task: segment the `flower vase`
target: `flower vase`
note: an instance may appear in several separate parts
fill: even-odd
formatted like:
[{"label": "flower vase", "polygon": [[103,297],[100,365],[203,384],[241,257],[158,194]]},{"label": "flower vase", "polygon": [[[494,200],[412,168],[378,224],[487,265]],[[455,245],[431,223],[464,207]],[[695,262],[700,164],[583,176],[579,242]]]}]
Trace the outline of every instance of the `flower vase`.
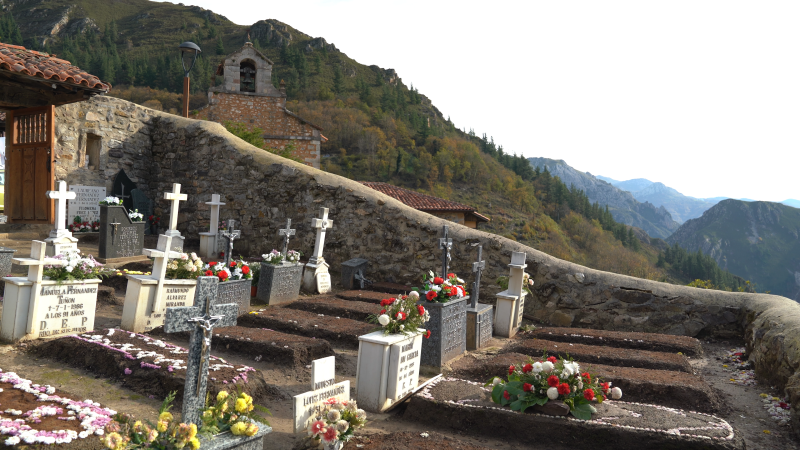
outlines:
[{"label": "flower vase", "polygon": [[251,297],[257,297],[257,285],[251,285],[250,289],[250,293]]},{"label": "flower vase", "polygon": [[359,346],[356,379],[357,404],[368,411],[381,412],[411,395],[418,385],[423,336],[427,330],[418,328],[417,332],[408,334],[400,333],[385,335],[379,330],[359,337]]},{"label": "flower vase", "polygon": [[340,450],[343,448],[344,442],[338,439],[332,442],[324,442],[324,450]]}]

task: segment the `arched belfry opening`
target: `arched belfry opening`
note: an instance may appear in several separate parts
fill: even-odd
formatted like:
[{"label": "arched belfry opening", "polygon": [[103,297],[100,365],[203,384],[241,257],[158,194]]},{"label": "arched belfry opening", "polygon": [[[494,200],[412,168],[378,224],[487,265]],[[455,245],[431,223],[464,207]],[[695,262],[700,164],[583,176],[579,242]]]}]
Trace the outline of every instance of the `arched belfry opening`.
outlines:
[{"label": "arched belfry opening", "polygon": [[240,92],[256,92],[256,66],[254,62],[248,58],[240,62]]}]

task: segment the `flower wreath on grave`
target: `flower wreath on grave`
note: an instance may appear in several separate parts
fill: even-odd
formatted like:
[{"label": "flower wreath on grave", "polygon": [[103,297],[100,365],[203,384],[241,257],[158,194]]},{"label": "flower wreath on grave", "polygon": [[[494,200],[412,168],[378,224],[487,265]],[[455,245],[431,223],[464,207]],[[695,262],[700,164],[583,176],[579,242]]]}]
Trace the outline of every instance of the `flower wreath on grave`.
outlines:
[{"label": "flower wreath on grave", "polygon": [[252,271],[248,263],[244,261],[241,258],[237,261],[231,261],[229,267],[226,267],[224,262],[217,262],[213,261],[203,266],[203,276],[217,276],[221,282],[248,279],[252,279]]},{"label": "flower wreath on grave", "polygon": [[492,400],[503,406],[509,406],[512,410],[522,412],[535,405],[543,405],[550,401],[561,401],[568,406],[571,414],[580,420],[590,420],[592,413],[597,412],[592,403],[602,403],[609,395],[616,400],[623,396],[620,388],[611,386],[611,382],[602,382],[598,377],[587,372],[581,373],[579,365],[571,359],[547,357],[546,352],[542,357],[542,361],[535,361],[531,358],[524,364],[509,366],[507,382],[496,376],[485,385],[493,385]]},{"label": "flower wreath on grave", "polygon": [[138,209],[128,213],[128,216],[132,222],[143,222],[144,220],[144,216],[143,214],[138,212]]},{"label": "flower wreath on grave", "polygon": [[194,279],[201,275],[201,270],[203,267],[203,261],[193,252],[190,254],[182,253],[180,258],[174,258],[169,260],[167,264],[166,274],[166,278],[175,279]]},{"label": "flower wreath on grave", "polygon": [[114,416],[112,421],[105,426],[105,436],[101,438],[101,442],[110,450],[123,450],[127,448],[140,449],[179,450],[187,447],[192,450],[198,450],[201,444],[197,436],[197,426],[193,424],[178,423],[169,411],[172,406],[177,391],[172,391],[164,400],[159,410],[158,420],[156,424],[146,423],[136,420],[129,414],[119,413]]},{"label": "flower wreath on grave", "polygon": [[265,418],[254,411],[257,411],[271,415],[268,409],[260,405],[255,405],[251,396],[243,392],[239,386],[236,396],[231,395],[226,391],[219,392],[214,403],[210,403],[210,395],[206,399],[206,406],[201,413],[202,425],[200,431],[203,435],[211,436],[228,431],[237,436],[254,436],[259,430],[258,423],[270,424]]},{"label": "flower wreath on grave", "polygon": [[419,295],[423,295],[426,300],[430,302],[435,302],[444,303],[465,297],[468,293],[462,284],[465,282],[453,273],[448,273],[446,279],[434,275],[433,271],[429,271],[429,273],[422,276],[423,288],[413,288]]},{"label": "flower wreath on grave", "polygon": [[59,281],[66,281],[92,279],[110,276],[115,274],[117,270],[105,268],[104,265],[98,262],[90,255],[81,258],[80,249],[69,249],[62,253],[54,256],[53,258],[66,261],[65,265],[61,266],[45,265],[43,272],[43,279]]},{"label": "flower wreath on grave", "polygon": [[326,444],[334,444],[338,441],[345,442],[349,441],[353,436],[357,428],[363,427],[366,423],[366,413],[363,409],[358,409],[356,401],[352,400],[347,401],[331,398],[324,401],[324,407],[319,410],[310,426],[308,431],[309,435],[317,439],[321,439]]},{"label": "flower wreath on grave", "polygon": [[[416,304],[419,299],[419,294],[413,290],[408,296],[400,296],[395,299],[385,299],[381,300],[381,305],[382,309],[378,315],[369,316],[368,321],[372,323],[377,323],[381,325],[384,335],[395,334],[411,334],[416,333],[418,329],[429,320],[430,316],[429,312],[421,305]],[[425,337],[430,338],[430,330],[427,330]]]},{"label": "flower wreath on grave", "polygon": [[285,258],[278,250],[274,249],[270,253],[266,254],[262,254],[262,258],[265,263],[273,265],[279,265],[285,260],[290,263],[295,264],[299,262],[302,255],[300,252],[293,250],[288,250]]},{"label": "flower wreath on grave", "polygon": [[112,206],[119,206],[123,203],[122,202],[119,198],[113,196],[109,196],[99,202],[99,205]]},{"label": "flower wreath on grave", "polygon": [[[533,280],[528,273],[523,273],[523,289],[528,295],[532,295],[530,287],[534,285],[534,281]],[[509,276],[501,276],[496,280],[496,284],[504,290],[508,289],[509,280]]]}]

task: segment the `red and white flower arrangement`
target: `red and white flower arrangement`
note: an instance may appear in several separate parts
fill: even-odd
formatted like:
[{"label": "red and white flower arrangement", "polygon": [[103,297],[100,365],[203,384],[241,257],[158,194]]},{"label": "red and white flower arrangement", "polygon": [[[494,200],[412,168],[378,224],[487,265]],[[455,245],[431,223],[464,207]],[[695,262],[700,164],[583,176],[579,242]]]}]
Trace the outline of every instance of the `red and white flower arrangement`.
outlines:
[{"label": "red and white flower arrangement", "polygon": [[454,273],[448,273],[446,278],[435,276],[432,270],[422,276],[423,288],[413,288],[428,301],[433,302],[445,303],[454,300],[463,298],[469,294],[464,287],[464,280],[460,278]]},{"label": "red and white flower arrangement", "polygon": [[227,268],[224,262],[220,262],[212,261],[202,267],[203,276],[217,276],[220,280],[220,282],[240,280],[252,278],[252,272],[248,263],[240,259],[236,261],[231,261],[229,266]]},{"label": "red and white flower arrangement", "polygon": [[80,233],[87,232],[95,232],[99,231],[100,227],[100,222],[98,221],[88,222],[90,221],[83,221],[80,216],[75,216],[72,223],[68,226],[70,232]]},{"label": "red and white flower arrangement", "polygon": [[323,406],[317,414],[311,424],[308,430],[309,435],[320,440],[329,446],[333,446],[338,442],[348,442],[353,436],[356,429],[363,427],[366,423],[366,412],[358,408],[355,400],[341,400],[334,398],[330,398],[323,402]]},{"label": "red and white flower arrangement", "polygon": [[[413,291],[407,296],[400,296],[396,298],[385,299],[381,300],[381,309],[379,313],[373,316],[370,316],[369,321],[381,325],[384,335],[403,333],[404,334],[415,334],[421,326],[429,320],[430,314],[422,305],[418,305],[419,294]],[[427,339],[430,335],[430,331],[428,330],[425,335]]]},{"label": "red and white flower arrangement", "polygon": [[544,361],[536,361],[529,359],[527,363],[509,366],[507,382],[495,376],[486,386],[493,385],[492,400],[503,406],[509,406],[512,410],[522,412],[535,405],[543,405],[549,401],[562,400],[570,409],[570,413],[575,417],[582,420],[591,420],[591,414],[597,412],[592,403],[601,403],[609,397],[616,400],[623,396],[620,388],[611,386],[610,382],[603,382],[597,377],[587,372],[581,372],[578,362],[544,355]]}]

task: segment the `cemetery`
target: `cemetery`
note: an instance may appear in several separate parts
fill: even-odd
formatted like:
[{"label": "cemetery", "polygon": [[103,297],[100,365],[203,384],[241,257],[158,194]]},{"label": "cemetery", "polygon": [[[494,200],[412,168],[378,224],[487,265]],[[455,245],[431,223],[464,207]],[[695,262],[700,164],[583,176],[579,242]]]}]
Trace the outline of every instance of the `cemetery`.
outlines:
[{"label": "cemetery", "polygon": [[[93,110],[125,112],[133,131],[115,127],[118,155],[107,159],[106,174],[89,177],[67,162],[57,167],[58,182],[45,195],[54,202],[54,220],[46,229],[3,240],[4,292],[0,331],[6,353],[0,352],[0,440],[10,446],[38,443],[101,449],[135,428],[136,419],[158,424],[157,404],[167,398],[176,407],[162,428],[192,430],[200,448],[380,448],[392,440],[414,448],[629,448],[755,448],[771,439],[792,440],[800,397],[794,374],[800,367],[800,352],[794,344],[800,326],[800,307],[786,299],[768,295],[699,290],[601,272],[561,261],[512,241],[430,216],[362,185],[255,149],[228,134],[217,124],[178,118],[107,97],[59,108],[61,120],[104,123],[107,115],[88,115]],[[114,395],[102,403],[76,399],[86,379],[101,380]],[[100,223],[96,234],[69,232],[73,215]],[[51,382],[41,365],[56,365],[63,380]],[[269,424],[253,418],[258,406],[270,409]],[[158,169],[147,172],[132,162],[140,156]],[[132,418],[116,414],[130,410],[141,415]],[[741,420],[745,413],[765,421]]]}]

